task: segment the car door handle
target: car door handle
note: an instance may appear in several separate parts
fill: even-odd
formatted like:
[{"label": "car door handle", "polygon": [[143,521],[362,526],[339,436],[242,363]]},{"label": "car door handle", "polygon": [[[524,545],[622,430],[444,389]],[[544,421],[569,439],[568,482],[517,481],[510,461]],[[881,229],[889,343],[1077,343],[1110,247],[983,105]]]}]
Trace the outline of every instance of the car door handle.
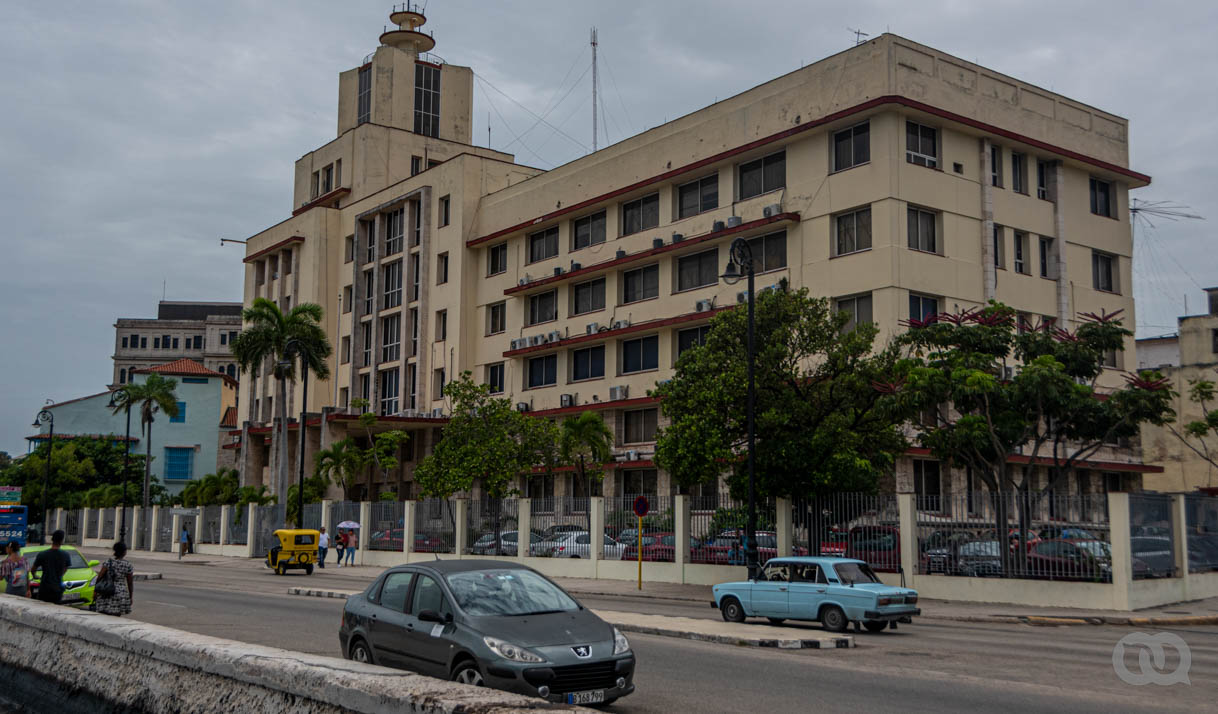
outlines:
[{"label": "car door handle", "polygon": [[786,591],[789,589],[785,586],[781,586],[777,589],[779,589],[779,591]]},{"label": "car door handle", "polygon": [[826,589],[822,588],[820,588],[815,591],[818,593],[825,593],[826,591]]}]

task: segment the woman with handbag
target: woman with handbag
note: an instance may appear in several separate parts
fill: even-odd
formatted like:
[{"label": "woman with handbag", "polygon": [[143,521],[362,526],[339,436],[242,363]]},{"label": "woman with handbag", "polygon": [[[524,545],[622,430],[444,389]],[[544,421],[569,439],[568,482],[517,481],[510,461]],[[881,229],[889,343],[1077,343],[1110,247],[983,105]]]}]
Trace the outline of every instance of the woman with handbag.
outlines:
[{"label": "woman with handbag", "polygon": [[121,541],[112,546],[114,555],[103,564],[97,576],[94,592],[94,609],[98,612],[115,616],[131,613],[133,598],[133,565],[124,559],[128,547]]}]

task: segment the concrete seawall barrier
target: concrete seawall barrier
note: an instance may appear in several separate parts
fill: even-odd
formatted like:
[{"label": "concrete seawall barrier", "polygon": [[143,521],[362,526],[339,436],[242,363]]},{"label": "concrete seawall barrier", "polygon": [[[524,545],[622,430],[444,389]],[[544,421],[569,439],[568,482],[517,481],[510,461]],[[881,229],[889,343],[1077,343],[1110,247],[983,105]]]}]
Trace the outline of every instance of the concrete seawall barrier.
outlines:
[{"label": "concrete seawall barrier", "polygon": [[415,712],[431,714],[494,714],[523,711],[589,712],[583,708],[548,704],[537,699],[487,689],[470,687],[398,670],[194,634],[155,625],[0,595],[0,690],[8,701],[40,711],[118,711],[195,713],[238,712],[325,714],[344,712]]}]

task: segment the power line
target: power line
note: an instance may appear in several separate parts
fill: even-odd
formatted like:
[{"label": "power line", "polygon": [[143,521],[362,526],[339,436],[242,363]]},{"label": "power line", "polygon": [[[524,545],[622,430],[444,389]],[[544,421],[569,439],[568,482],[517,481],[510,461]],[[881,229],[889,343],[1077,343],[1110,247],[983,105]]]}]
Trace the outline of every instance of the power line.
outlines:
[{"label": "power line", "polygon": [[[562,79],[552,92],[546,105],[547,109],[542,115],[543,117],[548,116],[566,99],[579,83],[586,74],[588,70],[586,69],[566,93],[556,103],[554,100],[581,59],[587,48],[582,46],[580,52],[570,66]],[[521,136],[527,136],[541,121],[537,120],[529,128],[522,132]]]},{"label": "power line", "polygon": [[616,94],[622,107],[631,133],[635,132],[635,126],[622,96],[611,67],[603,50],[601,52],[604,63],[614,88]]},{"label": "power line", "polygon": [[[524,149],[534,156],[540,163],[549,164],[553,163],[543,158],[524,143],[500,111],[483,86],[483,93],[495,113],[500,119],[503,124],[521,145]],[[481,83],[481,78],[475,73],[475,78]]]},{"label": "power line", "polygon": [[473,75],[487,86],[493,89],[511,102],[554,130],[587,152],[589,148],[581,142],[547,121],[543,118],[501,90],[484,77],[477,73]]}]

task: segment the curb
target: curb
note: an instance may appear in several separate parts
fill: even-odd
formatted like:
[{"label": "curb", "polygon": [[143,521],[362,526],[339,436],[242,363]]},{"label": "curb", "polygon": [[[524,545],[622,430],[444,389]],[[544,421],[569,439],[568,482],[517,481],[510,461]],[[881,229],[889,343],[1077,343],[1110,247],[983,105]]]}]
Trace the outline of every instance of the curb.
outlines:
[{"label": "curb", "polygon": [[299,587],[288,587],[287,594],[291,595],[337,599],[346,599],[351,595],[357,594],[354,592],[326,590]]},{"label": "curb", "polygon": [[133,581],[161,580],[163,577],[161,573],[141,573],[137,572],[132,575]]},{"label": "curb", "polygon": [[746,647],[752,647],[786,649],[839,649],[856,647],[852,636],[840,636],[810,639],[743,638],[729,635],[718,635],[695,633],[679,630],[618,622],[612,624],[621,631],[691,640]]},{"label": "curb", "polygon": [[573,595],[605,597],[637,599],[642,600],[665,600],[683,602],[691,602],[701,604],[705,604],[710,598],[698,598],[686,596],[674,595],[656,595],[633,593],[610,592],[602,591],[584,590],[569,588],[563,588]]}]

